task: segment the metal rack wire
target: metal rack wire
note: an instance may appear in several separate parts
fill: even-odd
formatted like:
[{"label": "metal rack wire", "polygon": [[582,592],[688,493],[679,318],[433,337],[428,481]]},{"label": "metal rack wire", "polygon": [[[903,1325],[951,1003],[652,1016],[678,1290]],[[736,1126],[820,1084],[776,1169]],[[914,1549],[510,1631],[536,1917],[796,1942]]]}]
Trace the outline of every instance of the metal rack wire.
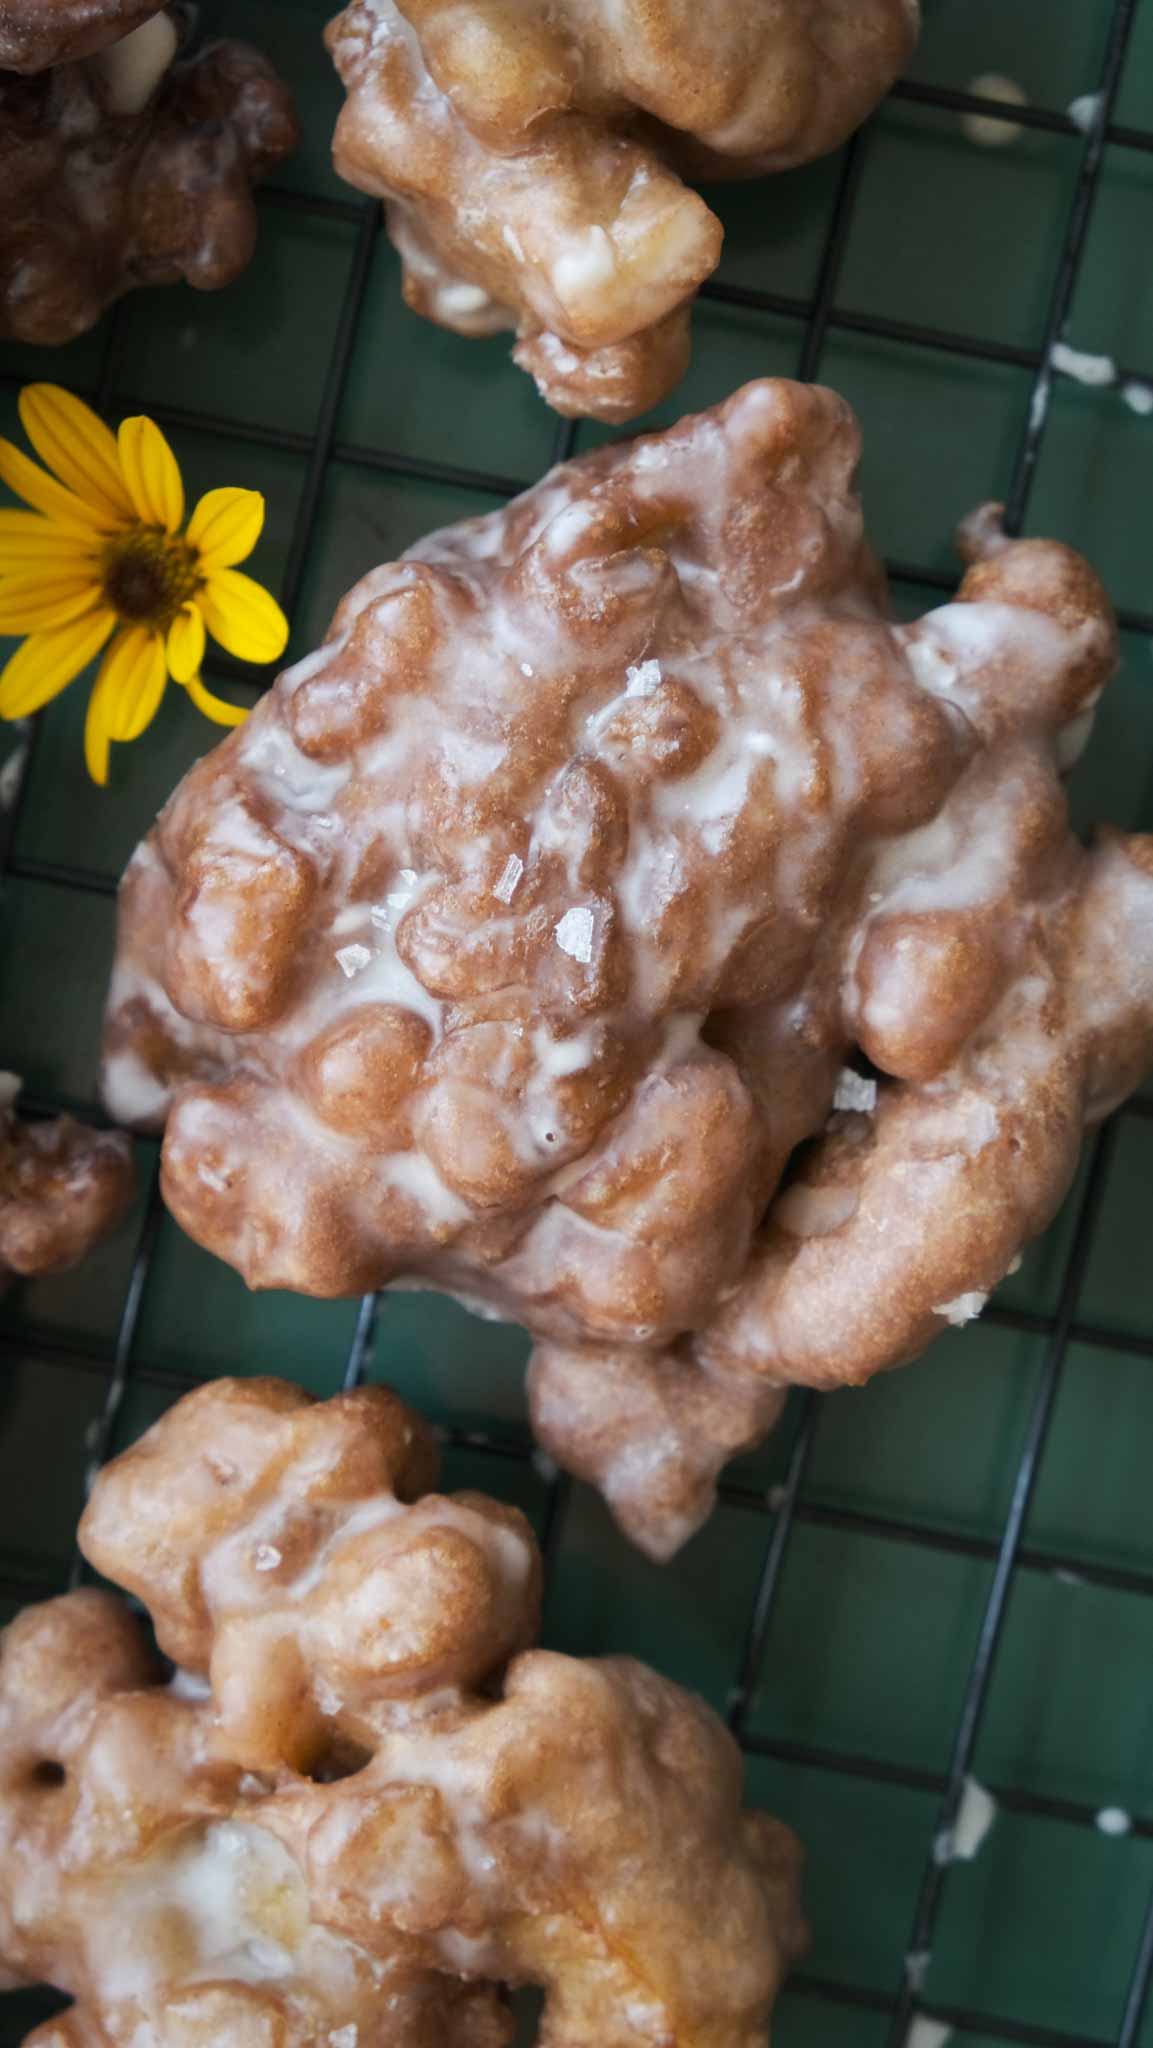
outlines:
[{"label": "metal rack wire", "polygon": [[[1085,1581],[1141,1599],[1153,1598],[1153,1574],[1025,1543],[1024,1534],[1066,1357],[1073,1341],[1153,1359],[1153,1337],[1097,1327],[1079,1317],[1079,1303],[1122,1117],[1153,1118],[1153,1101],[1137,1098],[1104,1127],[1094,1142],[1054,1310],[1045,1316],[992,1304],[985,1319],[1044,1339],[1044,1361],[1021,1438],[1008,1511],[996,1541],[832,1506],[806,1494],[807,1480],[823,1404],[814,1394],[802,1398],[786,1478],[772,1495],[730,1480],[721,1487],[725,1503],[766,1523],[763,1556],[731,1697],[730,1724],[746,1753],[934,1794],[939,1802],[925,1841],[920,1885],[904,1954],[895,1956],[891,1991],[800,1974],[792,1983],[805,1997],[885,2016],[889,2048],[902,2048],[917,2012],[970,2036],[1051,2048],[1108,2048],[1106,2041],[988,2012],[947,2008],[921,2000],[911,1959],[932,1949],[946,1873],[934,1847],[955,1822],[990,1691],[1016,1574],[1075,1572]],[[793,1532],[805,1523],[872,1535],[889,1542],[965,1554],[993,1566],[947,1768],[940,1773],[760,1735],[749,1725],[751,1704],[770,1641]],[[829,335],[839,331],[1026,370],[1031,376],[1007,496],[1007,527],[1018,532],[1026,517],[1047,421],[1053,344],[1063,338],[1109,146],[1153,153],[1153,131],[1116,124],[1113,112],[1139,0],[1115,0],[1100,76],[1096,118],[1086,133],[1067,113],[905,80],[894,90],[898,99],[1065,135],[1081,143],[1081,157],[1039,347],[1030,348],[855,311],[838,303],[838,286],[871,135],[866,128],[844,151],[812,295],[804,300],[714,280],[703,288],[707,298],[798,323],[797,376],[816,378]],[[261,203],[355,229],[339,319],[313,433],[271,428],[150,402],[147,408],[160,422],[304,457],[305,471],[281,594],[290,614],[299,597],[330,469],[337,463],[506,498],[530,481],[337,439],[338,422],[380,228],[380,209],[373,203],[270,188]],[[194,1375],[159,1365],[138,1354],[138,1323],[164,1213],[153,1174],[115,1336],[108,1345],[27,1330],[0,1334],[0,1350],[94,1374],[105,1384],[89,1471],[108,1454],[129,1386],[154,1386],[175,1396],[196,1382]],[[0,819],[0,875],[109,896],[116,882],[98,871],[24,857],[16,849],[35,736],[33,732],[15,802]],[[1153,1896],[1149,1897],[1114,2048],[1135,2048],[1147,2011],[1153,1979]],[[999,1783],[991,1788],[1003,1808],[1087,1827],[1097,1820],[1093,1807]],[[134,395],[122,386],[124,322],[113,318],[93,400],[105,412],[131,410]],[[366,1374],[385,1303],[371,1294],[361,1301],[344,1365],[343,1384],[353,1387]],[[555,1554],[570,1492],[564,1476],[551,1477],[543,1526],[546,1571]],[[450,1440],[520,1462],[533,1455],[528,1439],[455,1430]],[[951,579],[923,565],[889,562],[893,579],[948,590]],[[0,1573],[0,1594],[13,1599],[44,1597],[45,1579]],[[1129,609],[1121,614],[1122,626],[1153,641],[1153,613]],[[554,439],[557,460],[572,453],[576,429],[561,423]],[[261,688],[265,678],[221,662],[229,681]],[[1134,1820],[1133,1833],[1153,1839],[1152,1813]],[[84,1571],[75,1554],[71,1582]]]}]

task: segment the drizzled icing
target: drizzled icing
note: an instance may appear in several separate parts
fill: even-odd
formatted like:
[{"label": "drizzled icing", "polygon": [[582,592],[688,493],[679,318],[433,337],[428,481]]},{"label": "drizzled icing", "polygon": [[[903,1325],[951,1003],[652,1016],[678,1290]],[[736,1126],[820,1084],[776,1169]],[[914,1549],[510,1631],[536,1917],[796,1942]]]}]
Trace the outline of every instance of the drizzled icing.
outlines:
[{"label": "drizzled icing", "polygon": [[0,8],[0,72],[4,87],[4,121],[0,133],[0,173],[4,194],[0,275],[0,336],[36,345],[66,343],[92,327],[112,302],[131,289],[183,279],[202,289],[218,289],[242,273],[252,255],[257,222],[250,187],[293,150],[299,135],[291,98],[268,60],[241,43],[221,42],[177,60],[178,12],[153,0],[4,0]]},{"label": "drizzled icing", "polygon": [[[1087,864],[1068,832],[1059,768],[1084,733],[1114,655],[1109,607],[1086,564],[1054,543],[1006,541],[989,511],[964,529],[973,565],[957,599],[910,626],[890,623],[851,487],[859,440],[847,406],[821,389],[765,381],[668,433],[563,465],[507,509],[432,536],[348,594],[323,649],[283,677],[243,729],[187,777],[128,873],[109,1022],[107,1082],[122,1113],[167,1082],[176,1100],[165,1146],[165,1192],[184,1224],[257,1284],[346,1293],[408,1275],[452,1288],[564,1345],[621,1345],[636,1360],[711,1322],[762,1264],[762,1214],[800,1142],[823,1133],[858,1164],[884,1148],[898,1089],[925,1090],[922,1127],[972,1166],[1015,1140],[1018,1088],[1051,1070],[1058,1016],[1073,1125],[1078,1125],[1089,1023],[1066,999],[1086,903],[1108,902],[1137,932],[1124,990],[1111,967],[1094,985],[1101,1048],[1145,1000],[1144,869],[1119,851]],[[799,1270],[872,1225],[870,1207],[788,1193]],[[933,1333],[933,1310],[999,1278],[990,1248],[972,1247],[965,1270],[917,1276],[909,1332]],[[805,1375],[795,1337],[777,1357],[772,1301],[754,1288],[765,1377]],[[843,1353],[844,1375],[904,1338],[889,1332]],[[840,1078],[856,1045],[881,1077],[876,1086]],[[1030,1193],[1005,1256],[1016,1252],[1044,1203]],[[1089,1083],[1095,1101],[1113,1085],[1105,1051]]]},{"label": "drizzled icing", "polygon": [[[393,1395],[369,1388],[318,1406],[285,1381],[219,1381],[194,1392],[98,1477],[80,1535],[86,1554],[145,1598],[161,1641],[212,1672],[212,1685],[164,1684],[125,1604],[91,1588],[26,1611],[4,1636],[0,1686],[0,1963],[9,1979],[57,1982],[74,1998],[67,2032],[172,2048],[344,2048],[386,2040],[397,2048],[472,2048],[507,2038],[501,1984],[539,1984],[557,2017],[579,2009],[592,2040],[649,2048],[654,2035],[743,2043],[762,2035],[781,1975],[800,1943],[794,1839],[778,1822],[742,1809],[739,1759],[731,1737],[703,1705],[631,1660],[587,1662],[532,1651],[540,1561],[524,1518],[478,1494],[438,1498],[430,1433]],[[408,1647],[406,1682],[390,1685]]]},{"label": "drizzled icing", "polygon": [[859,0],[849,13],[831,0],[786,0],[754,18],[742,0],[715,0],[707,11],[682,0],[554,0],[546,10],[478,1],[465,13],[441,0],[404,10],[392,0],[353,0],[329,27],[327,41],[349,97],[334,139],[336,165],[352,185],[386,200],[389,230],[403,262],[407,303],[465,335],[517,330],[516,358],[558,410],[617,421],[638,414],[672,388],[687,366],[689,301],[720,256],[721,225],[701,199],[682,184],[674,165],[707,170],[714,155],[747,171],[786,168],[836,145],[879,100],[913,44],[919,14],[914,0]]}]

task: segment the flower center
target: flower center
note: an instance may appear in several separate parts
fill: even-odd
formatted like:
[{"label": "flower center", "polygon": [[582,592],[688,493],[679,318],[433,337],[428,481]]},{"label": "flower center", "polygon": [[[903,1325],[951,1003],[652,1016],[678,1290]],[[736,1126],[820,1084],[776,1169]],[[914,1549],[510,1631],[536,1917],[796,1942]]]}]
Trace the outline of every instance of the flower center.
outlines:
[{"label": "flower center", "polygon": [[197,554],[183,539],[172,537],[158,529],[139,526],[110,542],[103,557],[102,574],[104,592],[109,604],[122,619],[166,631],[182,607],[202,585]]}]

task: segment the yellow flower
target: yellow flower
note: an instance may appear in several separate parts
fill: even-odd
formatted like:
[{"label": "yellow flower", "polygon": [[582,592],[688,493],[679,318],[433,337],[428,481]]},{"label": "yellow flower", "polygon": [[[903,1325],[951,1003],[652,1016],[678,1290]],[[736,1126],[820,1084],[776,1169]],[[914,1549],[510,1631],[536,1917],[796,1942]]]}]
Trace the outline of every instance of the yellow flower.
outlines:
[{"label": "yellow flower", "polygon": [[247,712],[213,695],[199,679],[208,630],[227,651],[252,662],[277,660],[287,643],[288,623],[273,597],[235,567],[252,553],[264,524],[264,499],[255,490],[217,489],[202,496],[184,531],[185,491],[179,467],[165,436],[147,416],[124,420],[116,437],[86,404],[57,386],[36,383],[23,389],[18,405],[25,432],[47,468],[41,468],[10,442],[0,439],[0,477],[33,511],[0,510],[0,634],[27,636],[0,673],[0,718],[14,720],[36,711],[63,690],[104,649],[86,718],[85,754],[89,772],[99,785],[107,782],[110,742],[135,740],[153,720],[171,675],[205,715],[221,724],[240,724]]}]

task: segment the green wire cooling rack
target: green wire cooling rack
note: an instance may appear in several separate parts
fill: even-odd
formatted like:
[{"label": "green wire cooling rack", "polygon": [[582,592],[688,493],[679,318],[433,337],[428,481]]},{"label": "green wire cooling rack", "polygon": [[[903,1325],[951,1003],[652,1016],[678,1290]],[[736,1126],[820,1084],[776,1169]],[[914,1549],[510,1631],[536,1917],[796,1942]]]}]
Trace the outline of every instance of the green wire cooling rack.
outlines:
[{"label": "green wire cooling rack", "polygon": [[[285,1295],[252,1296],[166,1217],[155,1191],[155,1146],[140,1145],[141,1200],[133,1222],[75,1274],[13,1290],[0,1309],[0,1592],[7,1612],[66,1586],[86,1477],[190,1385],[218,1373],[280,1372],[325,1395],[352,1377],[388,1380],[444,1428],[448,1477],[518,1502],[542,1534],[548,1566],[545,1642],[575,1653],[635,1652],[699,1691],[729,1718],[746,1752],[750,1795],[790,1821],[806,1841],[813,1950],[779,2007],[776,2048],[903,2048],[920,2014],[919,2041],[1153,2048],[1153,1092],[1099,1134],[1060,1219],[972,1328],[945,1336],[918,1367],[821,1401],[798,1396],[773,1440],[729,1471],[715,1518],[670,1568],[654,1568],[625,1546],[596,1498],[532,1456],[523,1397],[524,1338],[428,1295],[322,1304]],[[955,582],[951,529],[978,500],[1002,497],[1021,528],[1073,542],[1102,570],[1123,618],[1124,664],[1072,786],[1075,817],[1153,827],[1153,416],[1139,409],[1153,362],[1153,0],[927,0],[925,33],[908,75],[865,132],[837,155],[795,175],[709,192],[728,228],[724,259],[698,310],[693,368],[658,420],[712,402],[762,372],[819,377],[847,394],[864,421],[866,510],[902,613],[923,611]],[[354,578],[431,527],[488,508],[602,429],[566,430],[509,362],[504,341],[464,342],[409,315],[377,210],[335,180],[328,155],[340,95],[319,43],[325,0],[224,0],[203,6],[204,27],[249,36],[276,58],[299,94],[306,141],[261,200],[260,250],[246,278],[216,299],[179,289],[136,295],[94,333],[62,351],[0,348],[0,404],[11,432],[20,382],[51,376],[118,415],[146,409],[168,429],[193,492],[226,481],[263,489],[270,513],[254,570],[284,597],[302,655]],[[145,742],[118,751],[108,794],[84,779],[79,687],[44,714],[34,738],[3,731],[0,1064],[23,1073],[34,1108],[91,1108],[118,873],[178,776],[215,736],[175,689]],[[974,1859],[940,1861],[940,1845],[970,1777],[995,1796],[996,1819]],[[993,73],[1021,87],[999,147],[978,146],[965,130],[976,82]],[[1056,340],[1117,363],[1107,388],[1050,369]],[[13,2044],[48,2007],[37,1994],[0,2001],[0,2042]]]}]

